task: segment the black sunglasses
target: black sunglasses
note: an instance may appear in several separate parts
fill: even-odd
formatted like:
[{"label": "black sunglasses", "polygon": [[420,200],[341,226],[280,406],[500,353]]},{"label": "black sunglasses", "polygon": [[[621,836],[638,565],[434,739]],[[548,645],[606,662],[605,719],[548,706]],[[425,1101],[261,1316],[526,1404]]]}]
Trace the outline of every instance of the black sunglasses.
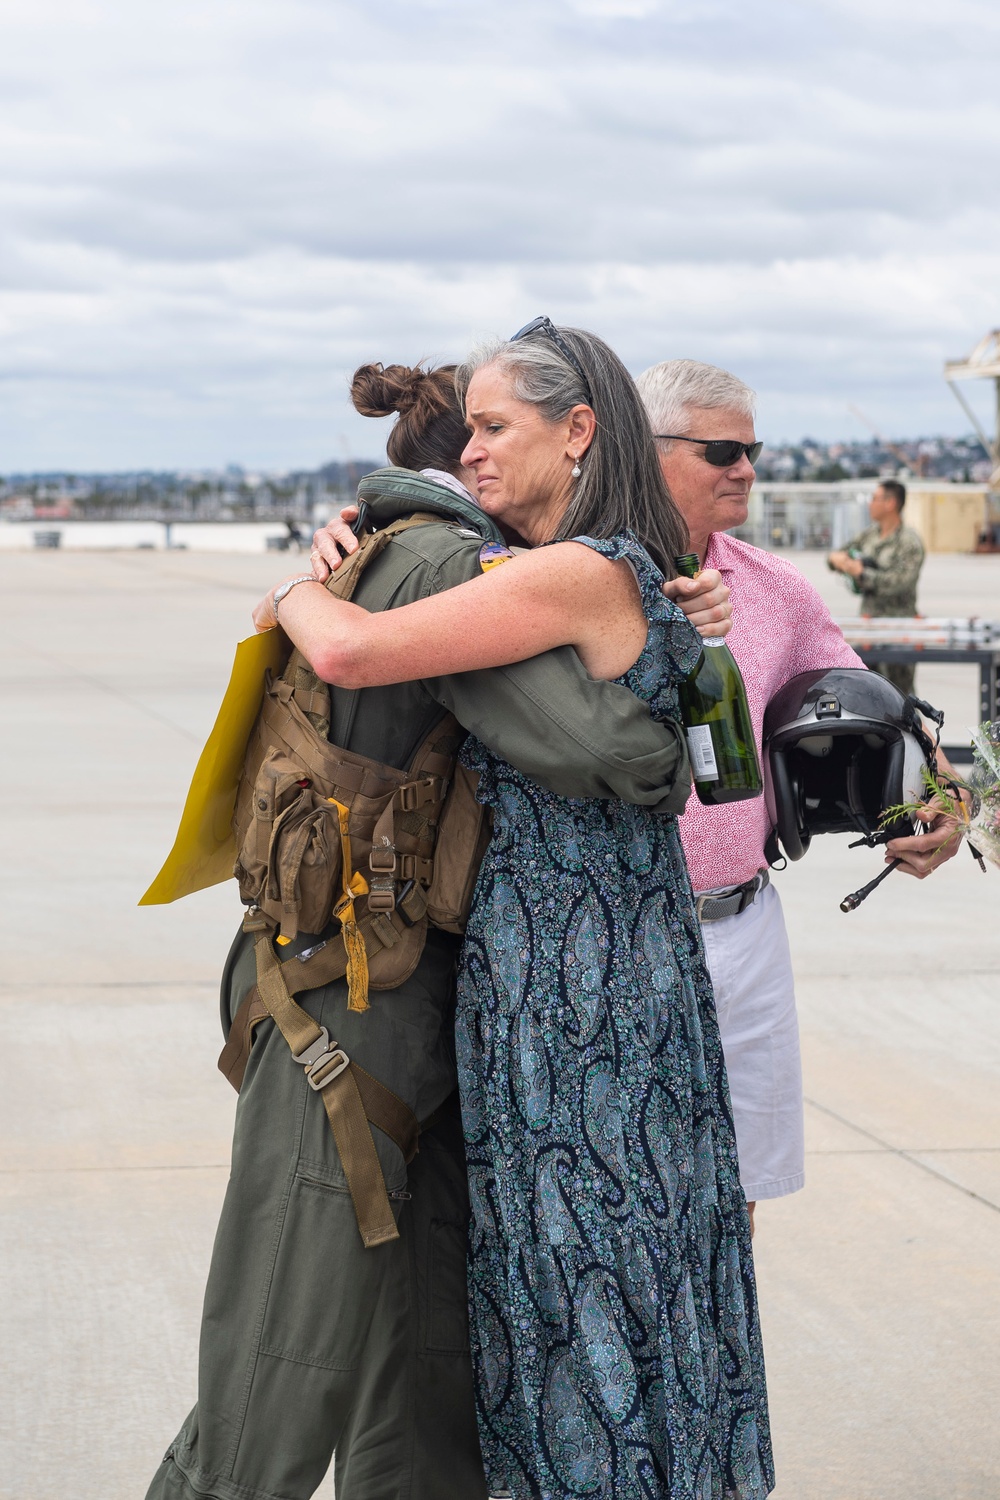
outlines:
[{"label": "black sunglasses", "polygon": [[589,404],[594,404],[588,378],[582,366],[549,317],[539,316],[518,330],[507,342],[513,343],[539,333],[551,339],[579,376],[583,384]]},{"label": "black sunglasses", "polygon": [[704,446],[704,457],[707,463],[718,468],[725,468],[735,464],[744,454],[753,465],[762,451],[763,442],[759,441],[749,444],[733,440],[701,440],[674,434],[654,434],[658,439],[694,443]]}]

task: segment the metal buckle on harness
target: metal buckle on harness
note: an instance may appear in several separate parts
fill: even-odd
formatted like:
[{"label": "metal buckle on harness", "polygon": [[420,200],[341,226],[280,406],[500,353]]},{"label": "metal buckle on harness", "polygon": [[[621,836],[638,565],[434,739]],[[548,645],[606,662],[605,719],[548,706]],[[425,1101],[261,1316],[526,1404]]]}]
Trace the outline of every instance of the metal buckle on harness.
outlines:
[{"label": "metal buckle on harness", "polygon": [[442,778],[431,776],[415,782],[403,784],[396,792],[399,810],[405,812],[417,811],[428,803],[439,800],[443,801],[443,793],[438,789]]},{"label": "metal buckle on harness", "polygon": [[369,864],[370,876],[369,880],[368,907],[369,911],[379,913],[391,913],[396,907],[395,887],[398,873],[398,863],[395,846],[389,845],[383,848],[373,847],[369,856]]},{"label": "metal buckle on harness", "polygon": [[331,1044],[327,1028],[322,1027],[320,1036],[298,1054],[293,1054],[293,1060],[305,1068],[307,1081],[314,1091],[319,1091],[346,1070],[350,1065],[350,1059],[344,1050],[335,1042]]}]

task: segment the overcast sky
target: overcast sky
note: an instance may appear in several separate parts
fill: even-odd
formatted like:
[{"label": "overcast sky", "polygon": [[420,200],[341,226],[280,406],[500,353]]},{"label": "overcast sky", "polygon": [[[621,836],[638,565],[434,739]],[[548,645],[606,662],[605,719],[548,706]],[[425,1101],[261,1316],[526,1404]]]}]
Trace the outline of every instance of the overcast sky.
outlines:
[{"label": "overcast sky", "polygon": [[729,366],[760,391],[759,434],[768,440],[865,435],[846,404],[858,404],[890,437],[969,429],[940,372],[1000,321],[1000,5],[990,0],[550,0],[238,0],[3,0],[0,4],[0,473],[19,468],[315,464],[332,457],[378,455],[385,430],[349,410],[345,378],[360,361],[459,358],[478,335],[509,332],[539,312],[602,333],[636,373],[657,359],[686,355]]}]

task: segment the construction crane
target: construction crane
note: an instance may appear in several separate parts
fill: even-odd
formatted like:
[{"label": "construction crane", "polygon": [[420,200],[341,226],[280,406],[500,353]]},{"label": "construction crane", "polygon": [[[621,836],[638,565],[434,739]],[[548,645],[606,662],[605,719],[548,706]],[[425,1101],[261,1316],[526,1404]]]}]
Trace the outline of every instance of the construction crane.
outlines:
[{"label": "construction crane", "polygon": [[915,466],[917,477],[924,477],[928,468],[929,460],[927,455],[919,453],[916,459],[912,460],[904,450],[884,437],[873,422],[856,406],[849,404],[848,409],[860,422],[870,430],[884,448],[895,456],[903,467],[910,470]]},{"label": "construction crane", "polygon": [[[944,368],[944,377],[971,422],[994,467],[989,482],[991,490],[1000,488],[1000,328],[987,333],[964,360],[946,361]],[[955,383],[968,378],[990,378],[994,380],[996,421],[994,437],[988,437],[971,406]]]},{"label": "construction crane", "polygon": [[[945,361],[944,376],[956,398],[969,418],[992,465],[986,502],[985,527],[977,547],[978,551],[1000,551],[1000,329],[993,329],[984,336],[964,360]],[[970,405],[955,382],[971,378],[985,378],[994,380],[995,398],[995,426],[993,438],[988,437]]]}]

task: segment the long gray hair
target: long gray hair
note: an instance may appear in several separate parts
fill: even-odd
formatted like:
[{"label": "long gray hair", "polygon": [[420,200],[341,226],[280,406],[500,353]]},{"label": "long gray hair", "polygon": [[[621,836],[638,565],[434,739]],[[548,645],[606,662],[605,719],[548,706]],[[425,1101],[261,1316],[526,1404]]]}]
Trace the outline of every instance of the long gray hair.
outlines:
[{"label": "long gray hair", "polygon": [[509,372],[513,396],[536,407],[547,422],[559,422],[578,404],[590,406],[598,421],[593,441],[580,462],[582,470],[555,539],[563,540],[582,535],[605,539],[628,529],[642,543],[666,577],[675,576],[674,557],[688,550],[688,530],[669,494],[660,469],[650,424],[634,381],[618,357],[602,339],[587,331],[559,326],[558,334],[575,356],[590,386],[588,393],[581,376],[552,339],[541,332],[515,342],[496,340],[478,346],[456,372],[456,389],[463,406],[472,375],[490,364]]}]

